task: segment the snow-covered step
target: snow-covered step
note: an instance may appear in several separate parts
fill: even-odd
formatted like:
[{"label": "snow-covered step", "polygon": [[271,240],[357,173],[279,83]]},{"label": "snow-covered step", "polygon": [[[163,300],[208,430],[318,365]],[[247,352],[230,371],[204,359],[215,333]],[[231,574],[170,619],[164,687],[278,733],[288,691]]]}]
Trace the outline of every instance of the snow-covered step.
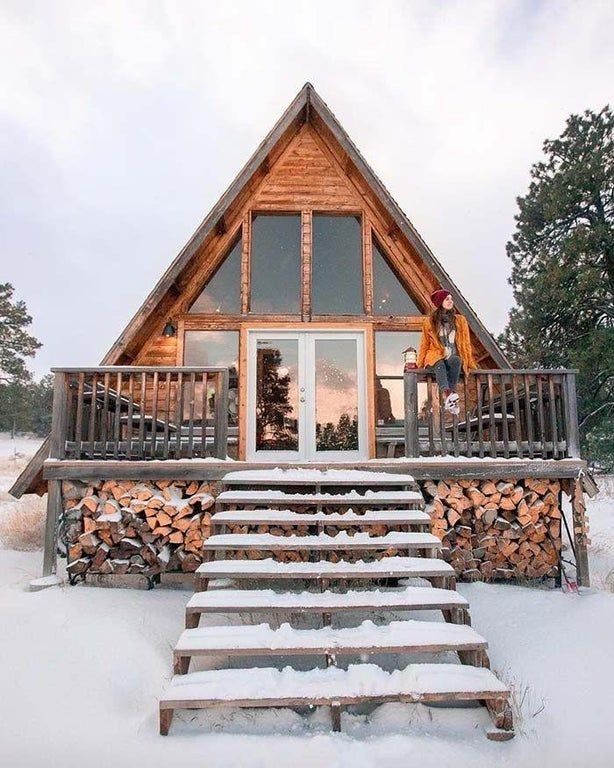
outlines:
[{"label": "snow-covered step", "polygon": [[439,538],[429,533],[415,532],[390,532],[383,536],[371,536],[367,533],[362,532],[351,535],[344,531],[332,536],[325,534],[298,536],[294,535],[283,536],[266,533],[256,534],[222,534],[210,536],[202,545],[202,550],[303,551],[353,551],[380,550],[394,548],[406,551],[426,551],[432,554],[441,549],[442,545]]},{"label": "snow-covered step", "polygon": [[339,707],[361,702],[378,703],[393,701],[428,703],[444,701],[452,702],[481,700],[489,702],[491,710],[499,712],[497,724],[510,739],[513,735],[510,712],[508,703],[509,691],[489,669],[453,664],[413,664],[402,669],[389,672],[373,664],[359,664],[343,669],[335,667],[298,671],[288,667],[281,670],[274,668],[257,668],[212,670],[175,676],[160,700],[160,734],[167,735],[175,709],[202,709],[216,706],[237,707],[288,707],[309,705],[330,705],[333,709],[333,723],[336,731],[340,729]]},{"label": "snow-covered step", "polygon": [[286,509],[256,509],[254,510],[229,510],[218,512],[212,516],[212,525],[217,526],[228,524],[253,525],[259,524],[280,525],[314,525],[319,524],[340,526],[391,525],[407,525],[423,527],[430,526],[430,516],[425,512],[416,509],[394,510],[367,509],[363,514],[358,514],[350,510],[344,513],[325,513],[321,512],[307,513],[301,513]]},{"label": "snow-covered step", "polygon": [[400,504],[413,508],[422,508],[424,504],[424,499],[421,493],[416,491],[375,491],[367,490],[363,495],[354,490],[340,494],[318,493],[286,493],[280,490],[228,490],[219,494],[216,500],[220,505],[237,505],[254,504],[271,506],[314,505],[354,505],[369,506],[385,504]]},{"label": "snow-covered step", "polygon": [[317,580],[321,579],[336,580],[398,578],[414,578],[418,577],[444,579],[450,584],[454,584],[454,568],[441,559],[435,558],[394,556],[384,558],[370,562],[360,561],[353,563],[341,561],[335,563],[328,561],[310,562],[278,562],[272,559],[252,560],[237,560],[229,559],[206,562],[200,565],[196,572],[198,588],[202,589],[210,579],[224,578],[237,580],[242,579]]},{"label": "snow-covered step", "polygon": [[235,626],[207,626],[184,630],[174,648],[175,673],[187,673],[190,658],[219,654],[231,656],[276,655],[348,655],[382,653],[434,653],[484,650],[487,646],[486,640],[468,625],[416,620],[394,621],[384,625],[377,625],[368,620],[355,627],[343,628],[324,627],[316,629],[296,629],[285,623],[275,629],[266,624]]},{"label": "snow-covered step", "polygon": [[322,592],[278,592],[269,589],[253,590],[243,590],[231,589],[207,591],[195,593],[190,599],[186,608],[186,617],[200,616],[205,613],[269,612],[284,613],[312,613],[317,614],[359,611],[448,610],[460,609],[464,611],[468,608],[468,601],[456,591],[427,587],[414,587],[397,590],[352,590],[342,593],[327,590]]},{"label": "snow-covered step", "polygon": [[393,487],[414,485],[415,480],[410,474],[342,469],[328,469],[324,470],[309,468],[296,468],[284,469],[277,467],[269,470],[241,470],[228,473],[223,477],[222,481],[225,486],[257,485],[268,486],[288,485],[303,486],[317,485],[322,486],[343,486],[362,487],[366,486]]}]

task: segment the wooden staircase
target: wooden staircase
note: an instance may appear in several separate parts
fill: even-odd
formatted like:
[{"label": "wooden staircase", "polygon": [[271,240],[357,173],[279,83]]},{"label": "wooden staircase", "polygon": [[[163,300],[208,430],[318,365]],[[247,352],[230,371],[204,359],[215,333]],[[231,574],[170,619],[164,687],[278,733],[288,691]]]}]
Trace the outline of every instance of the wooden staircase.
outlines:
[{"label": "wooden staircase", "polygon": [[[330,706],[333,730],[340,730],[342,707],[365,702],[481,702],[488,709],[494,724],[486,736],[499,741],[514,736],[508,690],[489,669],[486,640],[470,626],[468,602],[456,592],[454,570],[441,559],[441,541],[429,532],[430,522],[421,493],[409,475],[343,470],[270,470],[231,472],[225,476],[212,521],[214,533],[203,545],[207,560],[197,569],[195,593],[186,607],[186,626],[174,650],[174,677],[160,701],[160,734],[167,735],[175,709],[198,709],[216,706],[237,707]],[[350,611],[368,616],[388,611],[441,611],[443,621],[406,619],[377,624],[367,618],[356,626],[337,627],[334,618]],[[446,652],[456,654],[459,663],[416,663],[390,671],[363,660],[373,654],[432,655]],[[220,656],[245,658],[245,667],[189,673],[191,659]],[[318,628],[296,629],[286,622],[277,627],[254,621],[258,614],[292,619],[302,615],[320,617]],[[199,626],[201,615],[241,613],[251,621],[240,626],[215,625]],[[313,668],[305,671],[282,665],[286,657],[313,657]],[[280,662],[272,667],[250,666],[249,658],[268,656]],[[337,658],[359,656],[363,663],[337,666]],[[211,588],[218,579],[232,580],[232,588]],[[326,665],[316,667],[317,657]]]}]

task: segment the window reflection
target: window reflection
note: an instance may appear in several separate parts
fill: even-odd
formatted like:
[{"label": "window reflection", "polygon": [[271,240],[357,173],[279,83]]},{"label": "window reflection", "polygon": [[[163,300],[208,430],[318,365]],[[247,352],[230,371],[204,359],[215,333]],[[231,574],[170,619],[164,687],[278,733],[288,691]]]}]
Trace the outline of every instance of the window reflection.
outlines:
[{"label": "window reflection", "polygon": [[241,309],[240,304],[240,281],[242,241],[240,237],[190,308],[189,313],[204,313],[239,314]]},{"label": "window reflection", "polygon": [[[375,333],[376,373],[376,425],[381,426],[396,426],[404,423],[403,362],[403,351],[408,347],[419,348],[421,332],[395,332],[381,331]],[[419,405],[426,396],[424,385],[419,383],[418,388]]]},{"label": "window reflection", "polygon": [[299,314],[301,293],[301,215],[273,215],[255,214],[252,221],[251,244],[251,265],[250,269],[251,289],[250,311],[255,314]]},{"label": "window reflection", "polygon": [[373,311],[375,315],[396,316],[404,316],[421,315],[420,311],[390,266],[376,240],[373,240],[372,247],[373,269]]},{"label": "window reflection", "polygon": [[364,313],[361,223],[359,217],[314,214],[313,219],[312,262],[312,309],[314,314],[357,315]]}]

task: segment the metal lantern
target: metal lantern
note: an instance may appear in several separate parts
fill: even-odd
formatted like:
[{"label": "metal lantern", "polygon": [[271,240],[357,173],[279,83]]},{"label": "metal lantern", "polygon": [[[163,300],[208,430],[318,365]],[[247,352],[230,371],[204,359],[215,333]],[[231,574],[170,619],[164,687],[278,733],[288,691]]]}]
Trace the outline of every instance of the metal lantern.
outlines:
[{"label": "metal lantern", "polygon": [[417,353],[416,349],[410,346],[403,351],[404,371],[412,370],[417,368]]},{"label": "metal lantern", "polygon": [[176,328],[174,324],[169,319],[164,327],[162,334],[165,337],[172,337],[176,335]]}]

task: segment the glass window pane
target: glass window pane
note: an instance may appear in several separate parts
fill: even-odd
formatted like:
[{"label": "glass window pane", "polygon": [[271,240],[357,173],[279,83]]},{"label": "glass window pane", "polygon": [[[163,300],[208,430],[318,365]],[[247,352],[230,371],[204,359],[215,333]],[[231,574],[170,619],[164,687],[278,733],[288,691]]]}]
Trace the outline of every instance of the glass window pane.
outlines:
[{"label": "glass window pane", "polygon": [[241,309],[240,302],[240,280],[242,241],[240,237],[229,253],[189,310],[190,313],[210,313],[239,314]]},{"label": "glass window pane", "polygon": [[[211,367],[220,366],[229,367],[229,426],[236,426],[238,422],[238,399],[239,335],[238,331],[186,331],[184,337],[184,365],[189,366]],[[207,419],[213,418],[214,394],[214,387],[212,383],[207,385]],[[202,389],[198,391],[202,384],[196,386],[195,397],[195,418],[200,418],[202,413]]]},{"label": "glass window pane", "polygon": [[394,332],[383,331],[375,333],[376,375],[376,425],[401,425],[404,421],[404,408],[403,385],[402,379],[393,379],[392,376],[402,376],[404,364],[403,359],[403,351],[408,347],[414,347],[417,351],[420,341],[421,332]]},{"label": "glass window pane", "polygon": [[316,451],[344,450],[358,450],[358,416],[357,343],[355,339],[315,339],[316,428]]},{"label": "glass window pane", "polygon": [[251,266],[250,270],[251,288],[250,311],[255,314],[300,314],[301,282],[301,215],[264,215],[258,214],[253,216],[251,239]]},{"label": "glass window pane", "polygon": [[283,450],[298,451],[299,434],[298,429],[298,339],[257,339],[256,380],[256,450]]},{"label": "glass window pane", "polygon": [[364,313],[363,296],[361,224],[359,217],[353,216],[313,215],[312,271],[312,310],[314,314],[357,315]]},{"label": "glass window pane", "polygon": [[410,316],[422,314],[389,265],[376,241],[374,239],[372,244],[373,264],[373,311],[375,315],[398,316]]}]

